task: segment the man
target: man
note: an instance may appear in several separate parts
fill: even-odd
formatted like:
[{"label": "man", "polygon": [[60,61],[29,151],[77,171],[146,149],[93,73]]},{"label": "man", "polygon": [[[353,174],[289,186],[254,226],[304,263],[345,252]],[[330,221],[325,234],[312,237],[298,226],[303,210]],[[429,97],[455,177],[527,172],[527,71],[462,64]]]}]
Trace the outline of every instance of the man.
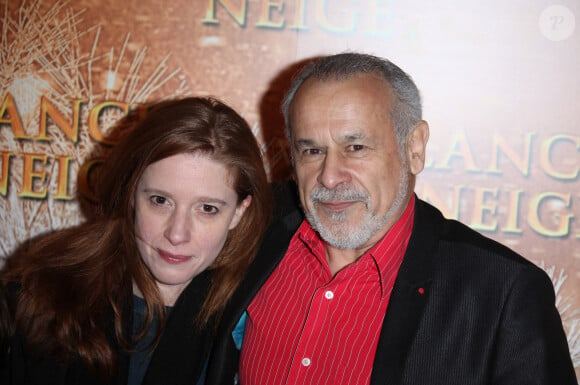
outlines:
[{"label": "man", "polygon": [[[429,130],[422,118],[419,92],[410,77],[389,61],[365,54],[348,53],[326,57],[305,68],[294,80],[283,104],[302,212],[288,191],[279,194],[280,215],[272,224],[255,261],[224,314],[208,367],[208,384],[231,384],[236,371],[242,385],[294,384],[455,384],[459,385],[498,384],[577,384],[559,314],[554,305],[554,290],[546,273],[510,250],[456,222],[444,219],[438,210],[417,198],[413,192],[416,177],[423,169]],[[234,342],[241,343],[238,331],[246,323],[239,360]]]}]

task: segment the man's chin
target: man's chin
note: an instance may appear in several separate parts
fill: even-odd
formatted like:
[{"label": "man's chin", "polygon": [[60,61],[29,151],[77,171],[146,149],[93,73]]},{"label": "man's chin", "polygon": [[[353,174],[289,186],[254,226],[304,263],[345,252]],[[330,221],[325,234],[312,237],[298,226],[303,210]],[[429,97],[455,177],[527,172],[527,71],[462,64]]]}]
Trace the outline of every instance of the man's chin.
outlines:
[{"label": "man's chin", "polygon": [[[349,226],[345,226],[344,221],[333,222],[334,223],[325,222],[319,223],[315,226],[312,226],[321,236],[327,242],[332,239],[337,240],[348,238],[352,236],[356,229]],[[333,243],[332,241],[328,243]]]},{"label": "man's chin", "polygon": [[324,242],[332,247],[343,250],[347,250],[356,249],[360,247],[365,244],[369,240],[359,234],[355,234],[353,229],[352,231],[340,231],[342,232],[335,231],[330,233],[320,232],[318,233]]}]

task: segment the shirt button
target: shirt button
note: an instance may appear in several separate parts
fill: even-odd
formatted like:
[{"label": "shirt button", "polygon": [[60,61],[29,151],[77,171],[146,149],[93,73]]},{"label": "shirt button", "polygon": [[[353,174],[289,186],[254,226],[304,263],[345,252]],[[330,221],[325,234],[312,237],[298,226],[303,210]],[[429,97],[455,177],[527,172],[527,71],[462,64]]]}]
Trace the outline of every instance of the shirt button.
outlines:
[{"label": "shirt button", "polygon": [[306,367],[310,366],[311,362],[312,361],[308,358],[303,358],[301,361],[302,365]]},{"label": "shirt button", "polygon": [[326,299],[330,299],[329,300],[333,298],[334,297],[334,293],[332,291],[328,290],[329,291],[326,291],[324,295]]}]

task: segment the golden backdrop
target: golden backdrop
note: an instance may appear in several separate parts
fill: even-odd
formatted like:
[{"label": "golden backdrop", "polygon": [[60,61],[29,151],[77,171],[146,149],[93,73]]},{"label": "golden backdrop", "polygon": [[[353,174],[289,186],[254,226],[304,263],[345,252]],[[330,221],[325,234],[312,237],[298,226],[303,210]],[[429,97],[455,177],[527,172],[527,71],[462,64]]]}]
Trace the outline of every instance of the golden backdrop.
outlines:
[{"label": "golden backdrop", "polygon": [[141,104],[184,95],[212,95],[235,107],[250,123],[262,145],[271,179],[280,179],[288,175],[288,157],[278,105],[293,71],[307,58],[348,50],[362,51],[389,58],[411,74],[423,94],[424,116],[431,128],[427,167],[418,179],[417,194],[440,208],[444,213],[505,244],[548,271],[554,281],[577,372],[580,365],[580,149],[580,34],[576,24],[580,3],[574,0],[560,1],[558,5],[538,0],[507,2],[499,0],[482,1],[308,0],[175,0],[169,2],[93,0],[59,1],[9,0],[1,3],[0,80],[0,257],[6,257],[27,240],[51,230],[74,225],[84,218],[92,187],[92,172],[98,170],[99,160],[115,142],[114,123]]}]

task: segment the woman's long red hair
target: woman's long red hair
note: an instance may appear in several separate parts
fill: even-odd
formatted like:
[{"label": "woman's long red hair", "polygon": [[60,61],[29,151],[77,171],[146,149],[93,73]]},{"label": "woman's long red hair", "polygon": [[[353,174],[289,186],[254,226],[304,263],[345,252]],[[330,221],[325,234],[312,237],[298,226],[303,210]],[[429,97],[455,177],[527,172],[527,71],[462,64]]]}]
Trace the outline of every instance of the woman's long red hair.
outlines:
[{"label": "woman's long red hair", "polygon": [[192,320],[192,327],[212,329],[252,260],[268,222],[271,209],[270,191],[257,142],[245,120],[225,104],[211,98],[187,98],[164,103],[150,110],[142,121],[110,154],[101,169],[97,194],[99,207],[97,219],[74,228],[56,232],[31,243],[25,253],[8,259],[1,275],[4,284],[17,282],[20,286],[15,311],[16,329],[25,336],[30,346],[41,354],[48,354],[64,360],[77,356],[89,367],[104,377],[109,377],[114,369],[116,356],[104,332],[105,324],[111,315],[114,322],[116,339],[123,347],[130,347],[123,334],[122,307],[133,284],[137,285],[147,304],[146,328],[156,314],[163,318],[163,304],[154,279],[140,258],[135,241],[133,203],[136,187],[145,169],[152,163],[179,153],[202,153],[225,165],[230,173],[230,180],[240,202],[250,194],[253,200],[237,227],[229,232],[225,245],[212,266],[212,284],[202,309],[196,320]]}]

